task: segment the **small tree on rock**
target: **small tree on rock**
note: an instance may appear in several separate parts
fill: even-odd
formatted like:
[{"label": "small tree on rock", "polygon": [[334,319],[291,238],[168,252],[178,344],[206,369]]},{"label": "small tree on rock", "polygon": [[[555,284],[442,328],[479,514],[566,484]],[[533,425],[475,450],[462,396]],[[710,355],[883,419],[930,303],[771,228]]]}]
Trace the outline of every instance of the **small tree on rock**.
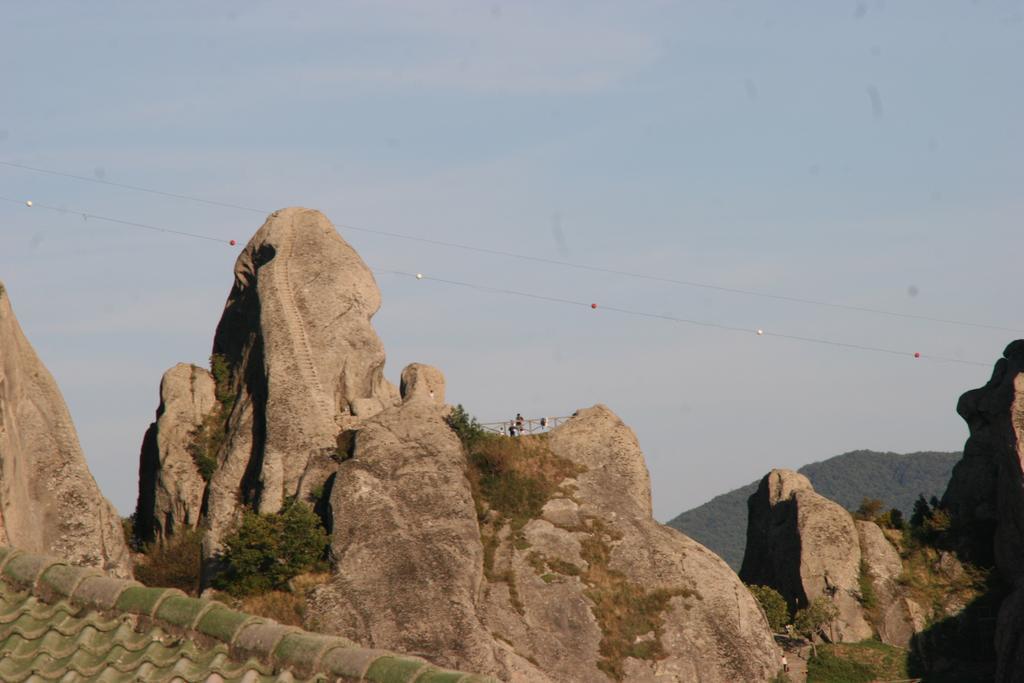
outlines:
[{"label": "small tree on rock", "polygon": [[[818,596],[805,608],[798,610],[794,616],[794,626],[796,630],[810,641],[815,655],[817,657],[816,649],[814,645],[814,638],[820,635],[830,640],[834,639],[831,634],[831,624],[839,615],[838,607],[830,600],[823,596]],[[829,629],[826,634],[825,627]]]},{"label": "small tree on rock", "polygon": [[785,600],[777,590],[768,586],[758,585],[748,585],[747,587],[758,602],[766,616],[772,631],[778,633],[782,632],[790,621],[790,616],[788,606]]}]

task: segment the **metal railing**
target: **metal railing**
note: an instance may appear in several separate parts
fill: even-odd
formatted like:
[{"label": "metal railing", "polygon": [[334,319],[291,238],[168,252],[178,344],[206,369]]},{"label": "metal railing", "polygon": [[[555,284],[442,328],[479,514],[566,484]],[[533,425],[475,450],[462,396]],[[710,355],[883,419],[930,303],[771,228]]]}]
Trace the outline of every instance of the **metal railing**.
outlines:
[{"label": "metal railing", "polygon": [[517,435],[542,433],[561,425],[572,416],[560,416],[558,417],[524,418],[520,421],[515,419],[501,422],[482,423],[480,426],[487,431],[498,434],[512,436]]}]

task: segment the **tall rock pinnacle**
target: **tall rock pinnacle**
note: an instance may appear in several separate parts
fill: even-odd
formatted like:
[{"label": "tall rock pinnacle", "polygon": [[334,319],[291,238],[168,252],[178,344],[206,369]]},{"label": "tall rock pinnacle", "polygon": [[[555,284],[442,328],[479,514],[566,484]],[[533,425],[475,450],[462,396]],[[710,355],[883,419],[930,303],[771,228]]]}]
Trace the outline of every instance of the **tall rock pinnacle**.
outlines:
[{"label": "tall rock pinnacle", "polygon": [[[165,432],[184,420],[194,439],[188,447],[193,453],[209,450],[204,456],[212,463],[206,501],[206,549],[212,554],[245,505],[264,513],[278,511],[288,496],[305,496],[322,485],[334,468],[338,433],[400,401],[398,390],[383,378],[384,349],[370,322],[380,305],[380,293],[368,267],[321,212],[302,208],[289,208],[272,213],[241,252],[234,267],[234,282],[214,339],[212,365],[217,402],[202,420],[191,414],[173,423],[159,421],[151,440],[159,441]],[[175,512],[140,499],[139,518],[194,526],[173,518]],[[152,473],[142,472],[141,490],[154,489],[162,471],[158,466]]]},{"label": "tall rock pinnacle", "polygon": [[55,381],[38,357],[17,322],[4,287],[0,284],[0,544],[10,544],[24,550],[55,555],[79,564],[98,567],[122,577],[131,576],[130,558],[117,512],[101,494],[86,464],[72,420]]}]

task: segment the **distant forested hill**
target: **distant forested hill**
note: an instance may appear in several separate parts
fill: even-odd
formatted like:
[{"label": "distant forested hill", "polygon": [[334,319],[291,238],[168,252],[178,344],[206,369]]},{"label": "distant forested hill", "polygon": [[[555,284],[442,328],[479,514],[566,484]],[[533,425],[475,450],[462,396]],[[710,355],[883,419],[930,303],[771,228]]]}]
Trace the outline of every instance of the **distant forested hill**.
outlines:
[{"label": "distant forested hill", "polygon": [[[908,516],[918,495],[941,497],[949,480],[953,465],[962,457],[960,452],[920,452],[908,454],[886,453],[862,450],[850,452],[801,467],[798,471],[808,477],[817,492],[853,511],[865,497],[883,500],[886,508],[897,507]],[[736,571],[740,569],[746,540],[747,498],[757,490],[758,481],[716,497],[703,505],[682,513],[667,523],[703,544],[718,554]]]}]

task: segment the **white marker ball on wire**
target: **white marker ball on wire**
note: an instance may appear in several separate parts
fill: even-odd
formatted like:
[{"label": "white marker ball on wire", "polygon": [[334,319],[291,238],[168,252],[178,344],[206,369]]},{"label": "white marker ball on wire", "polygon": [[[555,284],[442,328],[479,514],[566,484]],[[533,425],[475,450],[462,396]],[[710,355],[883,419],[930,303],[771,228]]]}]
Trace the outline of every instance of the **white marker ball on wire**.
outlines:
[{"label": "white marker ball on wire", "polygon": [[764,334],[764,330],[759,328],[759,329],[756,330],[756,334],[759,336],[761,336]]},{"label": "white marker ball on wire", "polygon": [[34,205],[33,204],[32,200],[27,200],[25,203],[26,206],[30,208]]},{"label": "white marker ball on wire", "polygon": [[419,280],[422,280],[424,276],[423,275],[422,273],[418,273],[414,276]]}]

